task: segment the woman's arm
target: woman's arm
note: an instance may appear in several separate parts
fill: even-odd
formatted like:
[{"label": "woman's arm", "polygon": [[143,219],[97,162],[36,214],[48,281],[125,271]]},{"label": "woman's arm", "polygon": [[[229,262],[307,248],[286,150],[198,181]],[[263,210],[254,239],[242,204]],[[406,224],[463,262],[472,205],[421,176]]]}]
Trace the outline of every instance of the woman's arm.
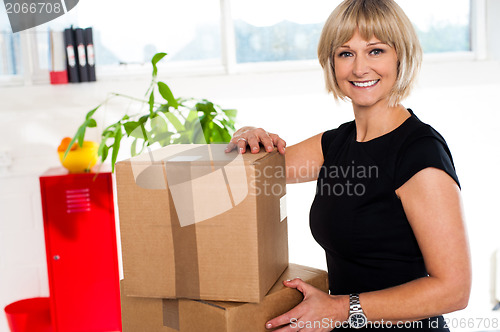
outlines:
[{"label": "woman's arm", "polygon": [[[443,171],[435,168],[426,168],[416,174],[395,192],[401,200],[408,219],[420,247],[429,276],[387,289],[359,294],[361,305],[369,321],[410,321],[438,315],[462,309],[467,306],[471,284],[471,269],[468,244],[464,222],[459,188],[453,179]],[[294,280],[284,285],[298,289],[302,288],[306,290],[304,301],[292,310],[270,321],[268,328],[289,324],[291,318],[307,321],[320,321],[325,318],[335,321],[344,321],[348,315],[348,299],[344,296],[334,296],[318,293],[302,281]],[[289,325],[278,331],[293,331]],[[314,329],[314,331],[330,331],[327,329]]]},{"label": "woman's arm", "polygon": [[[322,133],[321,133],[294,145],[286,148],[287,183],[298,183],[316,180],[320,169],[323,163],[323,154],[321,144]],[[251,153],[259,153],[261,144],[267,152],[273,151],[275,146],[281,154],[285,154],[285,150],[286,142],[276,134],[270,133],[261,128],[249,127],[243,127],[236,131],[226,149],[227,153],[237,148],[239,153],[245,153],[249,146]]]},{"label": "woman's arm", "polygon": [[299,183],[317,180],[318,174],[324,160],[321,145],[322,132],[308,139],[289,147],[286,154],[287,183]]}]

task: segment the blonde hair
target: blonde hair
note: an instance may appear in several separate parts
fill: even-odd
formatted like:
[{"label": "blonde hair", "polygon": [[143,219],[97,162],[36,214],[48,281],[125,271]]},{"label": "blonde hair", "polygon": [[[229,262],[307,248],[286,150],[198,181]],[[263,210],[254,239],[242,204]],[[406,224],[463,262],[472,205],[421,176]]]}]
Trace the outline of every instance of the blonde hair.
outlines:
[{"label": "blonde hair", "polygon": [[412,24],[404,12],[394,0],[345,0],[331,13],[323,28],[318,47],[318,59],[324,71],[327,91],[333,93],[335,99],[346,99],[339,86],[335,76],[335,70],[333,56],[337,48],[349,41],[357,29],[363,38],[367,40],[374,36],[395,49],[398,60],[398,73],[395,84],[389,95],[389,106],[395,106],[403,99],[408,96],[415,82],[422,60],[422,50],[417,36]]}]

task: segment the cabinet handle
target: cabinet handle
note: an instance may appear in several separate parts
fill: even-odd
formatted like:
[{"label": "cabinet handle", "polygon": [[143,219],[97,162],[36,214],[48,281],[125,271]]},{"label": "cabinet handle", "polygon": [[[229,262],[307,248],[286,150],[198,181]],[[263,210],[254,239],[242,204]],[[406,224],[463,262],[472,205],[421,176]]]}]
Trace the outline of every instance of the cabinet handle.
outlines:
[{"label": "cabinet handle", "polygon": [[53,259],[57,261],[58,259],[59,261],[60,257],[59,255],[55,255],[54,254]]}]

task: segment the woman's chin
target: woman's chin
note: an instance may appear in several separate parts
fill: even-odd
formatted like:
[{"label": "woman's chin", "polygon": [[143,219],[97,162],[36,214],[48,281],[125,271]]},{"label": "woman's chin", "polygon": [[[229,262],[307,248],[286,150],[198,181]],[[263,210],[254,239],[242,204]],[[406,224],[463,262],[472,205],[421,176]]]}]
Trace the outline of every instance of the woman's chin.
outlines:
[{"label": "woman's chin", "polygon": [[369,108],[375,106],[378,102],[379,101],[367,100],[352,100],[352,104],[354,107],[358,107]]}]

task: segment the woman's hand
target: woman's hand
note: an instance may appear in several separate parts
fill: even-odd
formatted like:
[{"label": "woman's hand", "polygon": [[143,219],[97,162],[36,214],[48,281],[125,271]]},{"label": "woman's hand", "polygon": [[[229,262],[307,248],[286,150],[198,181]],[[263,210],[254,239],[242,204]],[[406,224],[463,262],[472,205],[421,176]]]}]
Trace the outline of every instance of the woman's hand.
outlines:
[{"label": "woman's hand", "polygon": [[276,146],[281,154],[285,154],[286,142],[276,134],[269,133],[262,128],[248,127],[243,127],[234,133],[233,137],[224,152],[229,152],[237,148],[239,153],[245,153],[247,145],[250,147],[251,153],[258,153],[260,150],[260,144],[262,144],[266,151],[271,152]]},{"label": "woman's hand", "polygon": [[314,331],[323,332],[330,331],[335,328],[335,323],[339,324],[348,320],[349,308],[349,296],[332,296],[306,283],[298,277],[292,280],[284,281],[284,285],[291,288],[295,288],[303,293],[304,297],[303,301],[294,308],[282,315],[271,320],[266,323],[266,328],[271,329],[284,326],[276,331],[283,332],[300,331],[304,332],[309,331]]}]

